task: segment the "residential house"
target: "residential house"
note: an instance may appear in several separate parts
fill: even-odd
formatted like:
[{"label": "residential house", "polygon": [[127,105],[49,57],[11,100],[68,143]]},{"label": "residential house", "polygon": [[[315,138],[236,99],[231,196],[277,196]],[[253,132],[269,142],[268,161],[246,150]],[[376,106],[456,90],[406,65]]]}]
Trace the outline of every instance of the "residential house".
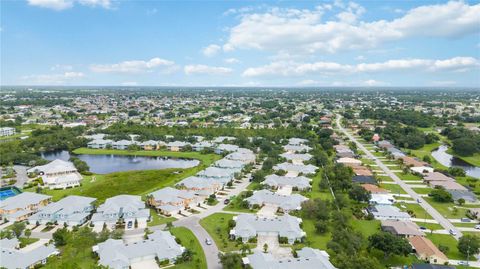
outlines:
[{"label": "residential house", "polygon": [[212,178],[206,178],[194,176],[191,176],[184,179],[175,185],[179,188],[186,190],[195,192],[197,195],[205,197],[215,193],[222,188],[223,184],[216,180]]},{"label": "residential house", "polygon": [[408,213],[402,212],[401,213],[400,209],[394,206],[390,205],[374,205],[376,206],[371,206],[367,208],[367,211],[373,215],[375,219],[380,220],[401,220],[408,221],[410,220],[410,216]]},{"label": "residential house", "polygon": [[165,143],[157,141],[151,140],[147,140],[149,141],[145,141],[138,144],[142,149],[148,151],[152,150],[156,150],[160,149],[160,148],[162,144],[165,145]]},{"label": "residential house", "polygon": [[234,152],[238,150],[240,148],[236,145],[226,144],[219,144],[219,145],[215,147],[214,152],[217,154],[222,154],[228,152]]},{"label": "residential house", "polygon": [[297,138],[291,138],[288,140],[288,144],[298,146],[298,145],[302,145],[308,143],[308,140],[307,139]]},{"label": "residential house", "polygon": [[274,170],[282,170],[288,172],[293,172],[299,174],[308,175],[315,174],[318,167],[311,164],[306,165],[302,164],[294,164],[286,162],[280,164],[278,164],[273,167]]},{"label": "residential house", "polygon": [[374,193],[376,194],[371,194],[371,199],[370,197],[369,203],[373,205],[392,205],[395,203],[395,199],[393,195],[389,193],[380,193],[382,194]]},{"label": "residential house", "polygon": [[312,148],[306,145],[294,145],[288,144],[283,147],[284,151],[285,151],[288,153],[301,153],[310,151]]},{"label": "residential house", "polygon": [[344,158],[340,158],[336,160],[336,162],[342,164],[346,165],[347,164],[360,165],[363,163],[360,160],[352,158],[346,157],[342,157]]},{"label": "residential house", "polygon": [[391,220],[382,220],[381,223],[381,229],[384,231],[389,232],[395,235],[404,237],[419,236],[424,236],[425,234],[421,231],[419,227],[416,223],[411,221]]},{"label": "residential house", "polygon": [[383,141],[378,141],[377,145],[378,147],[387,149],[388,148],[395,147],[389,142],[391,141],[385,140],[381,140]]},{"label": "residential house", "polygon": [[169,187],[167,187],[156,191],[149,194],[147,200],[148,204],[152,206],[165,215],[171,215],[175,213],[178,213],[189,208],[191,204],[197,203],[199,199],[198,198],[193,191],[182,190]]},{"label": "residential house", "polygon": [[1,253],[0,254],[0,267],[8,269],[29,268],[35,268],[46,263],[48,257],[59,254],[59,251],[52,245],[41,245],[35,248],[18,250],[20,242],[15,238],[13,239],[1,239],[0,242]]},{"label": "residential house", "polygon": [[302,191],[307,190],[311,188],[310,182],[313,180],[304,176],[292,177],[283,176],[279,176],[275,174],[265,176],[265,180],[261,183],[268,186],[272,188],[273,189],[277,189],[281,188],[288,187]]},{"label": "residential house", "polygon": [[450,265],[440,265],[436,264],[420,263],[422,264],[418,263],[420,264],[412,264],[411,268],[408,269],[455,269],[455,267]]},{"label": "residential house", "polygon": [[405,156],[401,158],[401,159],[406,166],[409,167],[418,167],[429,166],[429,164],[427,162],[421,161],[415,158],[409,156]]},{"label": "residential house", "polygon": [[280,237],[286,237],[289,244],[292,244],[296,241],[301,241],[306,234],[300,227],[301,219],[287,214],[272,218],[260,217],[250,214],[243,214],[233,217],[233,219],[236,223],[234,228],[230,232],[230,236],[233,238],[241,238],[244,243],[249,241],[249,239],[254,238],[259,235],[276,235]]},{"label": "residential house", "polygon": [[434,168],[427,166],[420,166],[418,167],[410,167],[410,170],[415,173],[424,174],[432,173],[434,172]]},{"label": "residential house", "polygon": [[353,166],[352,169],[355,175],[360,176],[372,176],[373,174],[371,170],[364,166]]},{"label": "residential house", "polygon": [[260,207],[266,205],[273,206],[278,208],[285,212],[288,212],[294,210],[301,210],[301,203],[309,199],[299,194],[283,195],[267,190],[258,190],[253,193],[253,195],[245,199],[249,204],[250,206],[255,205],[259,205]]},{"label": "residential house", "polygon": [[99,257],[98,263],[103,266],[114,269],[123,269],[134,268],[132,265],[141,261],[148,260],[157,260],[161,262],[168,259],[169,263],[174,263],[176,259],[180,257],[185,250],[185,248],[178,244],[170,232],[157,230],[147,236],[149,237],[141,241],[130,243],[125,243],[121,240],[109,239],[92,247],[93,252],[97,253]]},{"label": "residential house", "polygon": [[27,170],[28,173],[33,173],[37,174],[42,177],[43,182],[48,188],[53,189],[64,189],[79,186],[82,179],[82,177],[78,172],[73,163],[57,159],[47,164],[30,168],[32,169]]},{"label": "residential house", "polygon": [[422,236],[413,236],[408,238],[409,241],[413,248],[418,259],[422,260],[428,263],[435,264],[444,264],[449,262],[449,260],[444,253],[443,253],[427,238]]},{"label": "residential house", "polygon": [[190,144],[185,142],[179,141],[173,141],[175,142],[170,142],[166,145],[168,150],[171,151],[177,152],[183,150],[187,145],[191,145]]},{"label": "residential house", "polygon": [[12,127],[1,127],[0,130],[0,137],[8,136],[12,136],[16,134],[16,129]]},{"label": "residential house", "polygon": [[145,203],[142,201],[140,196],[132,195],[119,195],[106,199],[104,204],[99,206],[93,215],[91,221],[98,232],[106,225],[107,229],[114,230],[117,226],[117,224],[121,224],[125,226],[125,230],[137,229],[143,229],[147,227],[147,222],[150,218],[150,211],[145,207]]},{"label": "residential house", "polygon": [[234,137],[224,136],[220,136],[216,138],[213,141],[213,143],[218,144],[223,143],[227,141],[227,142],[231,141],[229,142],[236,140],[236,138]]},{"label": "residential house", "polygon": [[353,176],[352,181],[352,182],[360,184],[370,184],[374,185],[378,184],[375,178],[371,176],[364,176],[356,175],[358,176]]},{"label": "residential house", "polygon": [[70,226],[81,225],[87,221],[91,214],[94,209],[94,202],[96,198],[85,197],[81,196],[72,195],[66,197],[62,199],[57,202],[51,203],[41,209],[35,214],[28,218],[29,222],[34,223],[39,222],[40,224],[53,223],[57,223],[62,226],[65,223]]},{"label": "residential house", "polygon": [[225,156],[225,158],[231,160],[240,161],[246,164],[254,164],[256,160],[256,158],[255,154],[251,151],[247,151],[241,150],[243,151],[239,151],[231,153]]},{"label": "residential house", "polygon": [[202,142],[198,142],[192,145],[192,149],[195,151],[201,151],[205,149],[213,149],[214,145],[210,142],[206,141],[200,141]]},{"label": "residential house", "polygon": [[280,156],[288,160],[288,161],[292,161],[292,163],[302,163],[306,161],[308,161],[313,157],[311,154],[305,153],[304,154],[298,153],[282,153]]},{"label": "residential house", "polygon": [[292,258],[282,258],[274,257],[272,254],[259,251],[256,251],[252,254],[246,256],[242,261],[245,266],[249,266],[254,269],[293,269],[291,268],[300,269],[309,269],[313,268],[320,269],[336,269],[329,260],[329,256],[327,252],[322,250],[315,249],[306,247],[296,251],[298,257]]},{"label": "residential house", "polygon": [[216,161],[213,165],[214,167],[218,167],[220,168],[236,170],[237,172],[241,172],[241,171],[245,165],[244,163],[240,161],[231,160],[224,158],[223,159]]},{"label": "residential house", "polygon": [[434,172],[432,173],[428,173],[424,176],[423,181],[428,184],[433,181],[454,181],[454,179],[443,174],[443,173],[438,172]]},{"label": "residential house", "polygon": [[30,216],[35,213],[40,209],[48,204],[51,200],[51,196],[30,192],[24,192],[15,196],[11,196],[0,202],[0,215],[2,219],[6,219],[10,221],[21,221],[26,219]]},{"label": "residential house", "polygon": [[388,152],[396,159],[401,159],[405,157],[406,157],[405,153],[404,153],[400,150],[394,147],[388,147],[390,148],[386,148],[387,152]]},{"label": "residential house", "polygon": [[236,170],[232,169],[215,167],[209,167],[197,173],[198,178],[199,177],[208,178],[212,178],[218,181],[222,184],[224,185],[226,184],[230,181],[234,179],[234,174],[237,173]]},{"label": "residential house", "polygon": [[462,199],[467,203],[476,203],[477,201],[477,199],[476,194],[469,190],[461,190],[451,189],[447,189],[447,193],[448,191],[452,196],[453,200],[456,202],[461,199]]},{"label": "residential house", "polygon": [[87,143],[87,147],[89,148],[96,149],[105,149],[110,146],[111,146],[114,141],[112,140],[105,140],[102,138],[98,139],[95,139]]},{"label": "residential house", "polygon": [[361,185],[364,189],[368,191],[372,194],[385,194],[389,193],[389,191],[385,189],[378,187],[377,185],[371,184],[365,183],[367,184],[361,184]]},{"label": "residential house", "polygon": [[123,150],[129,149],[127,148],[130,146],[136,144],[135,142],[127,140],[119,140],[121,141],[116,141],[112,143],[112,149]]}]

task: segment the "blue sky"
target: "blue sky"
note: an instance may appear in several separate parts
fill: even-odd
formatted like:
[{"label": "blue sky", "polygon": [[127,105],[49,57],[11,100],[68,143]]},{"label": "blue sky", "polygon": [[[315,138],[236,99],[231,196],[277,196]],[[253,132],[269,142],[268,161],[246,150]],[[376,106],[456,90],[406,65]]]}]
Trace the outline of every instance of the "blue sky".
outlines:
[{"label": "blue sky", "polygon": [[100,0],[29,0],[27,1],[1,1],[1,85],[89,85],[240,86],[480,86],[480,3],[476,1],[359,1],[355,2],[343,1],[211,1],[122,1]]}]

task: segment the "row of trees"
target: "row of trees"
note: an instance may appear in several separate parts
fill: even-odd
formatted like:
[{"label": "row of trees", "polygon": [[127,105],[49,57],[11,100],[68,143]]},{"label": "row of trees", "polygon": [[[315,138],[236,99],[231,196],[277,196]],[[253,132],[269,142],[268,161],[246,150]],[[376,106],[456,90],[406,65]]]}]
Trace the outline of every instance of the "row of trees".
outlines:
[{"label": "row of trees", "polygon": [[438,136],[432,133],[428,133],[426,134],[415,127],[409,126],[404,127],[399,124],[393,123],[391,124],[387,124],[385,128],[381,128],[377,127],[374,131],[364,128],[359,131],[359,135],[366,140],[370,141],[372,137],[375,133],[379,134],[383,139],[389,140],[396,145],[400,147],[411,149],[418,149],[422,147],[426,144],[430,144],[435,142],[439,140]]},{"label": "row of trees", "polygon": [[454,152],[462,156],[470,156],[476,153],[480,153],[480,134],[474,132],[463,127],[449,127],[442,130],[442,135],[444,135],[451,140],[452,144],[452,148]]}]

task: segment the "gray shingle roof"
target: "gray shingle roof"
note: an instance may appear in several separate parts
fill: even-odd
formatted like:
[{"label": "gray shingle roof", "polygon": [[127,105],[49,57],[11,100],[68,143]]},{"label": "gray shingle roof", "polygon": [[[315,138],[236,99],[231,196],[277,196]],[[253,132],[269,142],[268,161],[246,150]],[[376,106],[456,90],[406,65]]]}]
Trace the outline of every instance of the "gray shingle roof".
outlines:
[{"label": "gray shingle roof", "polygon": [[120,218],[149,218],[150,214],[149,209],[146,209],[145,205],[140,196],[132,195],[119,195],[106,199],[105,203],[99,206],[96,213],[92,215],[92,221],[101,221],[116,220]]},{"label": "gray shingle roof", "polygon": [[273,174],[274,175],[269,175],[265,177],[263,184],[273,187],[280,187],[289,186],[296,187],[300,189],[303,189],[310,188],[310,185],[311,179],[303,176],[293,177],[280,176]]},{"label": "gray shingle roof", "polygon": [[40,194],[29,192],[24,192],[14,196],[10,197],[2,201],[0,201],[0,208],[6,210],[21,209],[25,208],[30,205],[34,205],[40,203],[40,202],[51,198],[51,196]]},{"label": "gray shingle roof", "polygon": [[259,204],[257,205],[269,204],[277,206],[287,211],[292,210],[297,210],[301,209],[301,203],[308,199],[300,194],[284,195],[279,194],[266,190],[260,190],[254,192],[254,194],[246,199],[250,204]]},{"label": "gray shingle roof", "polygon": [[255,237],[259,233],[278,233],[279,236],[286,237],[293,240],[301,239],[305,234],[300,227],[301,219],[291,216],[287,214],[273,218],[257,217],[259,216],[248,214],[241,214],[234,218],[236,222],[236,227],[229,232],[237,237],[246,238],[251,238]]}]

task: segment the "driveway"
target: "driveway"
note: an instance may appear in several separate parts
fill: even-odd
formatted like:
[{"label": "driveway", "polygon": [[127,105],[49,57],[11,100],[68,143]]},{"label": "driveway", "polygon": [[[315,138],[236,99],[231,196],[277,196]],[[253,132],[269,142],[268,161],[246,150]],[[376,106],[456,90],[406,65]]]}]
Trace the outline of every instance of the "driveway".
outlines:
[{"label": "driveway", "polygon": [[159,267],[156,262],[155,259],[148,259],[150,260],[146,260],[138,262],[131,264],[131,269],[158,269]]},{"label": "driveway", "polygon": [[25,166],[18,165],[14,165],[13,168],[15,170],[16,174],[16,182],[14,185],[14,186],[19,187],[23,187],[23,186],[28,180],[27,171],[27,167]]},{"label": "driveway", "polygon": [[257,215],[267,217],[275,217],[275,212],[277,212],[278,208],[278,206],[269,204],[265,204],[257,213]]},{"label": "driveway", "polygon": [[341,119],[342,117],[338,115],[337,120],[337,125],[340,131],[344,133],[347,137],[357,145],[357,148],[364,152],[370,159],[374,160],[379,167],[404,190],[415,200],[420,202],[419,205],[433,217],[446,231],[451,229],[457,232],[457,236],[454,236],[457,241],[461,236],[462,238],[462,233],[447,219],[442,215],[433,207],[429,203],[424,200],[422,196],[418,194],[409,186],[404,182],[380,160],[375,156],[368,150],[353,136],[345,130],[341,124]]}]

